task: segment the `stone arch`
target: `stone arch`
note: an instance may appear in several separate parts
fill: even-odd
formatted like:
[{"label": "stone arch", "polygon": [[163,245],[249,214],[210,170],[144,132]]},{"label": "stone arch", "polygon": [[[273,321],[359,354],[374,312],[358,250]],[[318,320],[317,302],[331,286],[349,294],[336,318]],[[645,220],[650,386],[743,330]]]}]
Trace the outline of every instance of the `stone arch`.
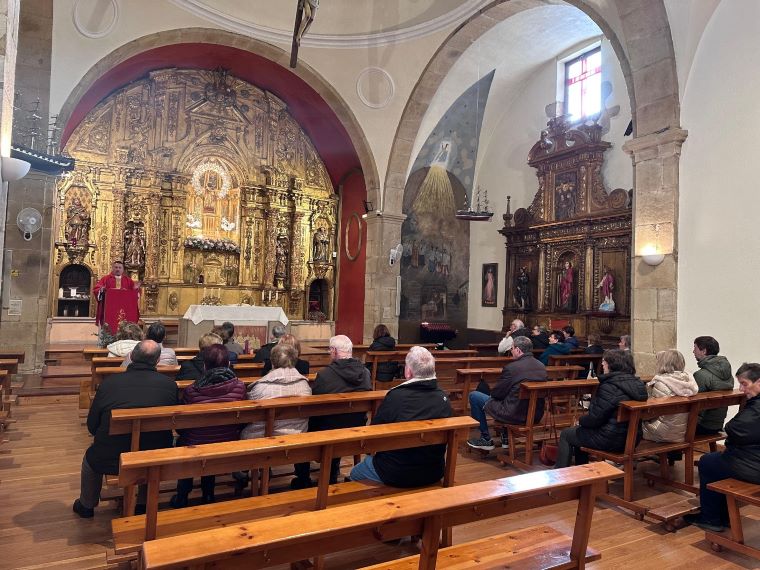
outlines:
[{"label": "stone arch", "polygon": [[[631,104],[634,138],[623,147],[633,158],[635,197],[633,207],[634,238],[632,322],[633,349],[642,372],[647,373],[654,368],[654,350],[676,346],[676,331],[678,172],[680,148],[688,133],[680,129],[679,93],[674,51],[664,0],[612,0],[620,23],[607,18],[587,0],[495,0],[462,24],[445,39],[424,70],[410,96],[399,123],[391,150],[383,190],[383,213],[388,223],[371,223],[369,241],[380,245],[368,251],[368,273],[374,273],[375,283],[389,292],[395,289],[392,282],[398,273],[383,266],[381,259],[389,244],[399,242],[403,195],[414,142],[426,110],[445,76],[471,43],[500,22],[524,10],[547,4],[569,4],[584,12],[601,28],[617,55],[624,75]],[[653,242],[654,231],[666,260],[660,268],[647,267],[639,256],[645,244]],[[365,334],[368,320],[381,314],[380,306],[371,306],[369,299],[365,308]],[[369,258],[374,253],[379,253],[379,259]]]},{"label": "stone arch", "polygon": [[379,201],[379,177],[373,153],[360,125],[349,106],[327,80],[307,64],[300,60],[296,70],[288,69],[290,54],[278,47],[259,40],[223,30],[203,28],[184,28],[153,33],[126,43],[113,51],[99,61],[86,73],[68,96],[59,113],[59,124],[67,126],[74,115],[77,108],[88,93],[109,70],[137,55],[152,49],[180,44],[197,43],[218,45],[246,51],[266,59],[290,71],[314,89],[332,111],[335,117],[347,134],[359,160],[364,177],[369,201]]}]

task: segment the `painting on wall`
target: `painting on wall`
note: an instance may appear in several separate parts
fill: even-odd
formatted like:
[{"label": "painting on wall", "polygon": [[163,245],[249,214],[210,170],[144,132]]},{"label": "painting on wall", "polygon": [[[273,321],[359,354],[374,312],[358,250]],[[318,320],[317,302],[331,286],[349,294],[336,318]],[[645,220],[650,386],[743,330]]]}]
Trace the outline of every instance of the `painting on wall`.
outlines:
[{"label": "painting on wall", "polygon": [[498,303],[498,263],[489,263],[483,264],[482,271],[482,292],[481,305],[484,307],[496,307]]}]

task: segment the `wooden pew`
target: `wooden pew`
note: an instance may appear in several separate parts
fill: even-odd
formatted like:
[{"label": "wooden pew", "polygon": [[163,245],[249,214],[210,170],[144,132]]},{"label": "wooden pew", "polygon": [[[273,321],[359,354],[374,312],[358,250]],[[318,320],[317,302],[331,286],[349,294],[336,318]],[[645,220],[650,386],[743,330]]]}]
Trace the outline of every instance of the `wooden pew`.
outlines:
[{"label": "wooden pew", "polygon": [[[247,522],[196,534],[159,539],[144,544],[139,568],[148,569],[193,568],[257,568],[301,561],[314,557],[413,535],[423,537],[419,555],[379,565],[371,568],[417,568],[428,570],[446,567],[456,559],[456,568],[483,567],[478,555],[472,561],[462,557],[462,552],[472,552],[472,542],[439,550],[441,529],[478,521],[555,503],[578,500],[577,514],[572,538],[562,536],[546,527],[535,527],[495,537],[487,551],[500,557],[499,568],[530,567],[583,568],[587,561],[600,559],[599,553],[587,547],[596,493],[604,489],[610,479],[620,476],[619,470],[603,462],[536,474],[527,474],[447,488],[435,489],[336,507],[323,512],[295,514],[286,518]],[[523,553],[527,548],[535,557],[531,565]],[[538,547],[534,541],[545,535],[548,539]]]},{"label": "wooden pew", "polygon": [[25,351],[21,350],[15,351],[0,351],[0,359],[7,360],[16,360],[19,364],[23,364],[25,361]]},{"label": "wooden pew", "polygon": [[[179,397],[181,397],[184,390],[189,386],[193,384],[194,380],[177,380],[176,383],[177,384]],[[251,384],[256,382],[262,378],[259,375],[254,377],[249,377],[239,379],[246,385],[246,390],[250,389]],[[316,373],[310,373],[305,376],[311,385],[316,380]]]},{"label": "wooden pew", "polygon": [[224,473],[247,469],[256,470],[302,462],[318,461],[324,466],[329,466],[331,458],[437,444],[447,444],[444,486],[453,485],[457,454],[457,442],[477,423],[469,417],[448,418],[358,427],[166,449],[123,453],[120,458],[119,485],[125,487],[148,482],[146,514],[112,521],[116,554],[134,552],[146,540],[199,530],[261,518],[279,517],[300,510],[320,510],[347,500],[362,500],[363,490],[381,496],[400,493],[404,490],[352,482],[329,485],[330,468],[320,469],[318,486],[311,489],[242,499],[158,514],[158,494],[161,481],[171,481],[182,478]]},{"label": "wooden pew", "polygon": [[499,342],[494,342],[492,343],[472,343],[468,344],[468,349],[476,350],[479,356],[498,356],[498,348]]},{"label": "wooden pew", "polygon": [[[92,378],[90,393],[90,401],[91,401],[103,380],[108,376],[126,371],[126,368],[118,367],[100,367],[95,369]],[[171,378],[175,378],[180,368],[179,366],[158,366],[157,371]]]},{"label": "wooden pew", "polygon": [[760,561],[760,549],[749,545],[745,544],[744,535],[740,513],[740,503],[743,503],[760,507],[760,485],[734,479],[727,479],[707,484],[709,489],[724,494],[726,498],[730,523],[729,536],[724,533],[717,533],[705,530],[705,538],[711,545],[712,549],[718,552],[725,548],[755,559]]},{"label": "wooden pew", "polygon": [[[265,422],[264,435],[269,436],[273,435],[275,421],[279,420],[357,412],[368,412],[373,415],[385,396],[386,391],[373,391],[298,397],[287,397],[256,401],[246,400],[231,402],[112,410],[109,435],[131,434],[130,451],[139,451],[140,434],[150,432],[257,422]],[[132,488],[126,488],[124,495],[127,499],[124,513],[131,512],[131,502],[134,498]],[[265,470],[262,475],[261,490],[262,494],[268,493],[269,471]],[[185,382],[189,385],[193,381],[177,381],[178,387]]]},{"label": "wooden pew", "polygon": [[[498,380],[502,372],[502,368],[477,368],[473,367],[468,369],[457,369],[456,383],[463,386],[462,393],[462,397],[464,401],[464,412],[469,414],[469,403],[468,399],[469,393],[477,387],[478,383],[482,380],[490,384],[495,384]],[[549,380],[561,380],[574,377],[582,368],[575,366],[552,366],[546,367],[547,375]]]},{"label": "wooden pew", "polygon": [[[369,351],[366,355],[366,363],[371,366],[371,378],[373,390],[378,388],[377,377],[378,364],[385,362],[395,362],[402,365],[408,353],[408,350],[398,350],[394,351]],[[449,359],[463,357],[476,357],[477,353],[473,350],[447,350],[437,351],[433,350],[431,353],[437,361],[442,358]]]},{"label": "wooden pew", "polygon": [[568,355],[551,355],[549,358],[549,364],[553,366],[565,366],[574,365],[583,367],[586,373],[588,372],[590,365],[593,365],[594,369],[597,374],[602,374],[601,365],[602,355],[598,354],[572,353]]},{"label": "wooden pew", "polygon": [[[577,401],[585,394],[594,393],[600,383],[595,379],[570,380],[538,382],[528,381],[520,384],[520,398],[528,401],[527,420],[525,424],[506,424],[496,423],[496,427],[503,427],[507,432],[509,446],[507,455],[501,454],[497,456],[500,462],[504,465],[509,464],[524,470],[532,470],[536,468],[533,464],[533,445],[538,436],[546,436],[544,419],[537,423],[534,420],[539,398],[545,399],[545,408],[544,417],[548,414],[555,414],[554,422],[558,430],[572,425],[574,419],[582,413],[558,415],[549,405],[550,399],[574,397]],[[524,458],[520,461],[516,452],[518,438],[524,438]]]},{"label": "wooden pew", "polygon": [[8,374],[13,375],[18,374],[18,370],[19,360],[14,358],[4,358],[0,360],[0,370],[4,370],[8,372]]},{"label": "wooden pew", "polygon": [[[108,357],[109,352],[107,348],[89,347],[82,350],[85,360],[90,361],[94,358],[100,357],[103,358]],[[183,356],[188,356],[193,357],[198,354],[199,350],[198,347],[174,347],[173,349],[178,357]],[[249,354],[245,355],[239,355],[238,359],[248,361],[253,359],[254,354]]]},{"label": "wooden pew", "polygon": [[[352,356],[357,359],[364,361],[366,361],[366,354],[368,351],[370,345],[364,345],[366,344],[359,345],[353,344]],[[397,343],[395,346],[396,350],[401,351],[408,351],[408,349],[414,346],[421,346],[430,350],[434,350],[436,345],[431,343],[427,344],[419,343],[416,344],[412,343]],[[329,344],[317,344],[315,345],[311,345],[310,348],[321,350],[328,353],[329,348]],[[305,356],[301,357],[308,360]]]},{"label": "wooden pew", "polygon": [[[693,478],[693,455],[695,445],[702,443],[695,435],[699,412],[705,409],[739,404],[745,397],[739,390],[707,392],[690,397],[651,398],[643,402],[633,401],[621,402],[617,415],[617,422],[629,422],[625,447],[622,452],[611,452],[582,447],[590,456],[622,464],[624,468],[624,485],[622,498],[611,494],[604,494],[604,500],[632,511],[640,521],[651,509],[633,501],[633,473],[635,460],[655,455],[659,457],[660,471],[660,480],[667,480],[674,486],[669,477],[667,453],[673,451],[681,451],[685,453],[687,465],[684,471],[684,484],[682,488],[694,491]],[[638,446],[636,443],[639,425],[642,421],[677,413],[689,413],[689,418],[686,436],[684,442],[654,442],[642,439]]]}]

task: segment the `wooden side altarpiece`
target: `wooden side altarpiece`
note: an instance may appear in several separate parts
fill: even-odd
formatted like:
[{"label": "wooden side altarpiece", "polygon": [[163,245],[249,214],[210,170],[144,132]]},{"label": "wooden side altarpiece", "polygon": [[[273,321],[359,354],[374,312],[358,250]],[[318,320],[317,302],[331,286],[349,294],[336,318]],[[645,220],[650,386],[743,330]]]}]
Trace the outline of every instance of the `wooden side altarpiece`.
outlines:
[{"label": "wooden side altarpiece", "polygon": [[539,188],[530,207],[517,209],[513,215],[508,204],[501,233],[506,239],[506,280],[504,290],[503,324],[506,331],[514,318],[521,318],[528,326],[571,323],[581,337],[593,332],[611,338],[630,333],[630,304],[632,221],[629,192],[623,189],[606,192],[602,177],[604,154],[612,145],[602,140],[602,127],[596,123],[571,126],[563,116],[550,120],[540,139],[529,151],[528,163],[537,170]]},{"label": "wooden side altarpiece", "polygon": [[[76,159],[76,169],[60,181],[57,196],[52,280],[57,290],[61,272],[72,264],[87,267],[94,280],[110,271],[112,260],[123,259],[130,275],[143,281],[141,313],[145,315],[182,315],[190,304],[249,304],[282,306],[290,318],[306,319],[312,282],[325,294],[320,310],[333,317],[338,201],[328,174],[310,139],[278,97],[222,70],[165,69],[156,71],[109,95],[81,121],[66,144],[65,151]],[[56,315],[56,295],[51,295],[51,313]],[[90,303],[91,317],[96,303]]]}]

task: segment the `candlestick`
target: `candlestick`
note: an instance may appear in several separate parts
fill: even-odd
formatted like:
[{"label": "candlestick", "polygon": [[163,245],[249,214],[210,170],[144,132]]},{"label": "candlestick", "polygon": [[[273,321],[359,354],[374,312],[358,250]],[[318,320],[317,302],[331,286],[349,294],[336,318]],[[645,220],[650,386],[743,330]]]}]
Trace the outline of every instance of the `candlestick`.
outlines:
[{"label": "candlestick", "polygon": [[207,295],[207,291],[206,287],[204,287],[203,292],[203,297],[205,298]]}]

